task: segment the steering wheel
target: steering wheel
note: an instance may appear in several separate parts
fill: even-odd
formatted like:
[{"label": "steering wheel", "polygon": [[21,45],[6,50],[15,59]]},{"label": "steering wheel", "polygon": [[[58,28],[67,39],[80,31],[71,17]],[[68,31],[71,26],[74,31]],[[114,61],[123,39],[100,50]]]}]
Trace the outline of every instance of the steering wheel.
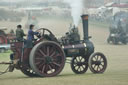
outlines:
[{"label": "steering wheel", "polygon": [[49,35],[50,36],[55,36],[53,34],[49,29],[45,28],[42,28],[38,29],[35,31],[39,33],[38,36],[43,37],[48,34],[45,33],[47,32]]}]

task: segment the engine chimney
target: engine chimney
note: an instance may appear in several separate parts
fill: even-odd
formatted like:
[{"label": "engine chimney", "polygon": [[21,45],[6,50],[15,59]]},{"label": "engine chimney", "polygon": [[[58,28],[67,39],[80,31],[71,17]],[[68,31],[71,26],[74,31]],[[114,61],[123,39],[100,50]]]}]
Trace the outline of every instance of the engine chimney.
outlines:
[{"label": "engine chimney", "polygon": [[89,39],[88,32],[88,15],[82,15],[81,18],[82,16],[83,28],[84,40],[88,40]]}]

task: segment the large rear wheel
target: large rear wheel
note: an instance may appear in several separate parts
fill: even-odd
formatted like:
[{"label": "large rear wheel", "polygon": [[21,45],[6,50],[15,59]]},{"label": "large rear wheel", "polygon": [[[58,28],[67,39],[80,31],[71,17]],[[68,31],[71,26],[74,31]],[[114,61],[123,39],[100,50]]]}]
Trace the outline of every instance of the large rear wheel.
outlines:
[{"label": "large rear wheel", "polygon": [[34,46],[30,54],[29,59],[30,65],[34,72],[36,72],[39,76],[44,77],[50,77],[58,75],[62,70],[65,64],[65,56],[64,52],[60,46],[60,45],[55,42],[51,41],[44,41],[39,43],[35,46]]}]

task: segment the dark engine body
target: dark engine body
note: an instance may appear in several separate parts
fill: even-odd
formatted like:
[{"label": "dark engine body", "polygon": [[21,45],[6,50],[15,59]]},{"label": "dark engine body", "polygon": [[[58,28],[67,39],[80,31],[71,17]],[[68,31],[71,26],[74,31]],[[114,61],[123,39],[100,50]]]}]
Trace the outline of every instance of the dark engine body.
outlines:
[{"label": "dark engine body", "polygon": [[94,52],[94,48],[92,43],[90,42],[80,42],[82,43],[71,45],[65,45],[61,48],[63,48],[65,53],[67,57],[81,56],[85,56],[88,57]]},{"label": "dark engine body", "polygon": [[66,33],[65,36],[60,39],[62,47],[63,48],[65,53],[67,57],[81,56],[85,56],[88,57],[94,52],[94,48],[93,43],[89,40],[88,31],[88,15],[84,15],[83,17],[82,15],[83,25],[83,32],[84,36],[83,40],[80,40],[80,36],[78,30],[78,28],[74,26],[71,28],[70,28],[69,32]]}]

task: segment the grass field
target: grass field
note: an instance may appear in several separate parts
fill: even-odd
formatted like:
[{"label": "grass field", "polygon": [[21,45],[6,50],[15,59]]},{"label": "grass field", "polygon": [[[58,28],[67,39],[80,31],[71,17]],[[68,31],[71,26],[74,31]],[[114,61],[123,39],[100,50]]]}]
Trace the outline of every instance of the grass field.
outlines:
[{"label": "grass field", "polygon": [[[71,69],[69,64],[66,64],[65,67],[62,72],[58,76],[47,78],[31,78],[26,76],[20,72],[21,71],[16,70],[12,73],[8,73],[0,76],[0,85],[128,85],[128,45],[110,45],[106,43],[106,39],[108,35],[108,31],[107,26],[103,27],[106,29],[101,29],[104,28],[99,26],[99,25],[90,24],[89,33],[92,37],[91,41],[92,40],[95,46],[95,51],[103,52],[107,57],[108,62],[108,66],[107,69],[104,74],[95,74],[91,73],[89,69],[88,70],[85,74],[79,75],[73,73]],[[54,31],[52,32],[55,33],[59,35],[64,33],[67,29],[65,31],[65,27],[69,27],[66,25],[70,22],[56,22],[56,24],[54,20],[50,22],[48,21],[41,21],[44,22],[42,26],[50,27],[53,27],[50,29]],[[0,53],[0,61],[9,59],[10,51],[6,53]],[[56,28],[56,30],[53,30],[53,28]],[[53,24],[51,25],[49,26],[49,24]],[[80,33],[82,32],[80,29]],[[3,68],[3,66],[0,67],[1,68]]]}]

